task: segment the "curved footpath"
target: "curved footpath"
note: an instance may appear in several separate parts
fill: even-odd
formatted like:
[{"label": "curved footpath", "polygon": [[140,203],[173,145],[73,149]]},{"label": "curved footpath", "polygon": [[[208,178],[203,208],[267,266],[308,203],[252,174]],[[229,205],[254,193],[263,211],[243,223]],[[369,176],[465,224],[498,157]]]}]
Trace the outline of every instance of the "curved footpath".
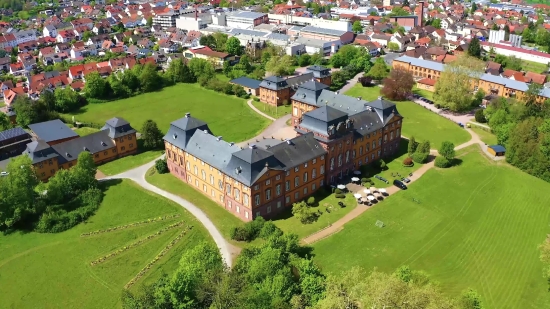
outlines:
[{"label": "curved footpath", "polygon": [[117,179],[128,179],[132,180],[145,189],[167,198],[180,205],[192,214],[197,220],[201,222],[208,231],[212,237],[220,251],[220,253],[226,264],[231,267],[233,263],[233,258],[237,255],[239,251],[226,241],[222,235],[213,223],[203,211],[193,204],[186,200],[178,196],[163,190],[149,183],[145,179],[145,175],[150,168],[154,166],[155,161],[151,161],[151,162],[128,171],[102,179],[102,180]]}]

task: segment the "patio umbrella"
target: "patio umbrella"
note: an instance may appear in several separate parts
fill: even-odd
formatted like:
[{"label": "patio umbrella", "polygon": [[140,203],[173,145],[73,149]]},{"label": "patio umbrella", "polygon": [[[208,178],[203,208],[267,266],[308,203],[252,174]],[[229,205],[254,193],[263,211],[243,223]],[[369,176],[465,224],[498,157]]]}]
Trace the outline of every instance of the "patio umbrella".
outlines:
[{"label": "patio umbrella", "polygon": [[371,194],[371,191],[368,189],[364,189],[364,193],[368,194],[366,195]]},{"label": "patio umbrella", "polygon": [[354,194],[354,197],[358,199],[362,197],[361,194],[356,194],[358,193]]},{"label": "patio umbrella", "polygon": [[361,200],[363,202],[367,202],[369,199],[366,197],[362,197]]},{"label": "patio umbrella", "polygon": [[375,199],[373,196],[369,195],[368,197],[367,195],[367,199],[371,201]]},{"label": "patio umbrella", "polygon": [[386,189],[381,188],[380,190],[379,188],[379,192],[385,194],[383,193],[387,193]]},{"label": "patio umbrella", "polygon": [[345,190],[346,188],[346,186],[344,185],[338,185],[337,188],[341,190]]}]

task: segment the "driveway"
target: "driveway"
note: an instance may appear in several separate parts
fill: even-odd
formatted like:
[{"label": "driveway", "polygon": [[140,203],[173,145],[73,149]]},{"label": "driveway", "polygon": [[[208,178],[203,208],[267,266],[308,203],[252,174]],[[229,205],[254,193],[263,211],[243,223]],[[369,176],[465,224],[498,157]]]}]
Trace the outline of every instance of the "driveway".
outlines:
[{"label": "driveway", "polygon": [[293,126],[289,126],[285,123],[291,118],[291,115],[289,114],[277,119],[270,124],[267,128],[258,135],[246,141],[236,144],[241,147],[246,147],[250,144],[255,143],[262,139],[266,138],[282,139],[286,139],[295,137],[296,133]]},{"label": "driveway", "polygon": [[412,101],[420,105],[425,107],[430,110],[435,112],[440,115],[456,123],[461,123],[465,124],[473,120],[475,116],[475,114],[474,116],[475,111],[471,111],[467,113],[463,114],[455,113],[451,111],[446,110],[442,110],[435,107],[434,104],[429,104],[418,99],[413,99]]}]

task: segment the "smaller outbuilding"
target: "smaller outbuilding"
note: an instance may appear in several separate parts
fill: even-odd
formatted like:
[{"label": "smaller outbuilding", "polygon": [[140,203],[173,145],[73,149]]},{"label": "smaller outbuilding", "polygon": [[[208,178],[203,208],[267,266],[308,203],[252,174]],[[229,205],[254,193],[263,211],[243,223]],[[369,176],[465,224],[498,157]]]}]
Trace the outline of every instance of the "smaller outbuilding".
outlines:
[{"label": "smaller outbuilding", "polygon": [[487,151],[494,156],[504,156],[506,151],[505,147],[504,147],[500,145],[490,145],[492,146],[488,146]]},{"label": "smaller outbuilding", "polygon": [[259,95],[259,89],[261,81],[246,77],[240,77],[229,81],[229,83],[242,86],[246,92],[252,95],[257,96]]}]

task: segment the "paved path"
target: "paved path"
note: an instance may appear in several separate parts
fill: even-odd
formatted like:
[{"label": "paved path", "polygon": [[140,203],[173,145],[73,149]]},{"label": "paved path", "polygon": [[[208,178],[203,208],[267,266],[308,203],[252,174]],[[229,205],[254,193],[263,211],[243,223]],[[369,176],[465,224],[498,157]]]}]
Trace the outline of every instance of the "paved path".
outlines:
[{"label": "paved path", "polygon": [[171,200],[180,205],[188,211],[203,224],[214,240],[220,251],[222,257],[227,265],[230,266],[233,264],[233,256],[239,253],[232,245],[227,242],[213,223],[203,211],[193,204],[186,200],[178,196],[163,190],[149,183],[145,179],[145,174],[153,166],[155,161],[153,161],[146,164],[125,172],[105,178],[103,180],[114,179],[131,179],[143,188],[149,191],[153,192]]},{"label": "paved path", "polygon": [[434,104],[429,104],[418,99],[413,99],[412,101],[438,114],[456,123],[461,123],[465,124],[471,121],[475,118],[475,111],[471,111],[465,114],[458,114],[450,111],[444,110],[439,109],[434,106]]},{"label": "paved path", "polygon": [[354,87],[356,83],[357,83],[359,78],[363,76],[364,72],[361,72],[359,73],[345,84],[339,91],[339,93],[343,94],[347,91]]},{"label": "paved path", "polygon": [[296,136],[296,132],[295,132],[293,127],[286,124],[287,121],[291,118],[291,114],[289,114],[277,119],[270,124],[265,130],[255,137],[251,139],[237,144],[238,146],[243,147],[247,147],[248,144],[252,144],[257,142],[262,139],[267,138],[272,138],[282,140],[280,139],[292,138]]},{"label": "paved path", "polygon": [[247,101],[248,106],[257,113],[262,116],[272,121],[276,121],[276,119],[264,113],[258,109],[252,104],[253,100],[251,99]]}]

